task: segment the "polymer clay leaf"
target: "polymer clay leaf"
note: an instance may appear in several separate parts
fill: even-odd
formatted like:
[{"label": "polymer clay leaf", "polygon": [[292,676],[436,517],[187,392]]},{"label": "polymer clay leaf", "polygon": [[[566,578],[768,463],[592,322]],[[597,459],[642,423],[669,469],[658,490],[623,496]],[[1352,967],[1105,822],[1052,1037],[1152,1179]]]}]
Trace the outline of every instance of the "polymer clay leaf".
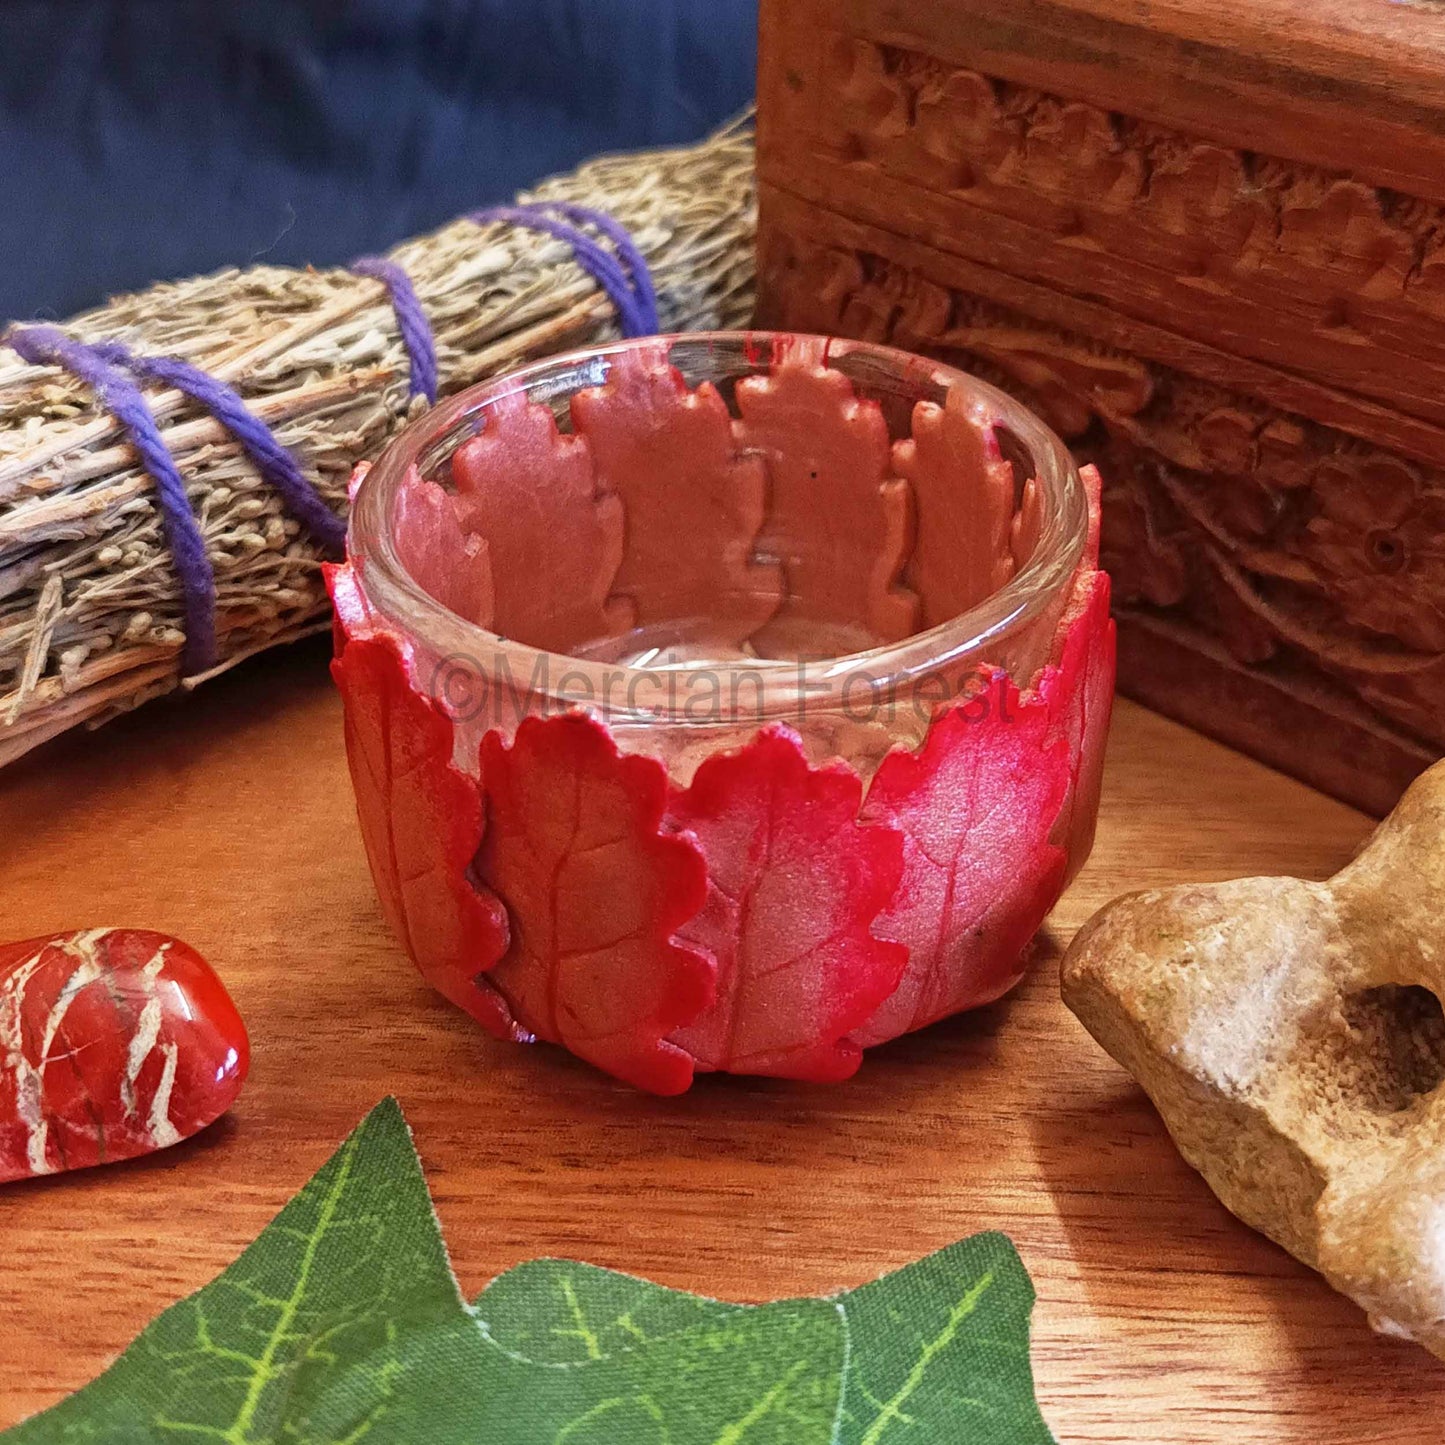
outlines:
[{"label": "polymer clay leaf", "polygon": [[250,1051],[244,1024],[221,982],[201,956],[179,940],[146,930],[97,928],[0,946],[0,1182],[115,1162],[169,1147],[212,1123],[232,1105],[246,1077]]},{"label": "polymer clay leaf", "polygon": [[395,1101],[386,1100],[367,1117],[330,1160],[231,1267],[206,1287],[161,1314],[114,1365],[86,1388],[2,1437],[10,1445],[70,1445],[91,1440],[111,1445],[210,1440],[222,1445],[309,1445],[363,1439],[370,1445],[438,1445],[477,1439],[471,1427],[483,1404],[489,1359],[487,1347],[455,1284],[410,1136]]},{"label": "polymer clay leaf", "polygon": [[482,808],[477,784],[453,767],[453,725],[437,704],[414,689],[397,642],[385,636],[352,638],[331,668],[344,700],[346,745],[362,835],[386,920],[429,983],[501,1038],[523,1038],[492,992],[477,984],[477,976],[497,962],[507,950],[508,916],[495,898],[482,895],[467,882],[467,872],[482,838]]},{"label": "polymer clay leaf", "polygon": [[486,628],[492,627],[494,608],[490,558],[485,542],[477,535],[462,531],[455,498],[437,483],[424,481],[413,467],[403,479],[396,497],[393,533],[397,556],[413,579],[434,599],[467,621]]},{"label": "polymer clay leaf", "polygon": [[1070,784],[1070,758],[1064,739],[1053,735],[1049,710],[1041,700],[1025,698],[1000,670],[979,694],[937,713],[921,751],[894,750],[880,764],[865,801],[861,818],[892,825],[904,833],[904,872],[897,894],[876,920],[875,933],[908,945],[909,961],[897,989],[854,1037],[859,1044],[872,1046],[961,1010],[990,1002],[1009,990],[1023,974],[1021,955],[1061,893],[1067,857],[1051,839]]},{"label": "polymer clay leaf", "polygon": [[1002,457],[989,414],[960,387],[950,391],[943,406],[923,401],[914,408],[911,437],[894,444],[893,469],[912,485],[917,538],[904,576],[921,601],[923,627],[932,627],[960,616],[1006,584],[1014,576],[1013,525],[1015,518],[1015,480],[1012,466]]},{"label": "polymer clay leaf", "polygon": [[[824,365],[822,346],[791,351],[768,376],[746,378],[737,385],[739,445],[766,460],[770,483],[768,519],[758,543],[759,553],[782,561],[785,580],[784,604],[758,640],[763,654],[783,656],[854,650],[860,639],[846,637],[849,625],[862,622],[873,640],[896,641],[917,630],[918,598],[899,582],[911,541],[912,526],[909,483],[891,475],[889,435],[878,404],[858,398],[847,376]],[[840,646],[820,646],[820,623],[838,629]],[[809,546],[800,554],[796,539],[807,537]]]},{"label": "polymer clay leaf", "polygon": [[642,1088],[661,1093],[680,1093],[692,1082],[693,1060],[667,1038],[698,1017],[714,996],[714,963],[701,952],[672,938],[697,912],[706,897],[706,867],[694,842],[661,831],[668,786],[664,766],[652,758],[621,755],[604,727],[582,713],[523,720],[509,748],[497,732],[487,733],[481,749],[488,824],[475,875],[504,902],[512,927],[510,949],[487,979],[521,1027]]},{"label": "polymer clay leaf", "polygon": [[717,958],[717,1001],[695,1022],[672,1036],[703,1068],[828,1082],[849,1077],[861,1063],[861,1049],[846,1036],[865,1022],[896,987],[908,957],[904,946],[874,937],[869,927],[896,892],[902,866],[902,840],[896,829],[858,824],[862,782],[846,765],[813,770],[792,730],[774,726],[739,751],[711,757],[700,766],[689,789],[674,799],[668,820],[694,836],[708,863],[708,897],[702,911],[679,932]]},{"label": "polymer clay leaf", "polygon": [[1069,855],[1068,882],[1081,869],[1091,850],[1102,784],[1107,739],[1114,695],[1116,664],[1116,626],[1110,615],[1111,581],[1105,572],[1095,572],[1079,578],[1077,595],[1065,617],[1057,662],[1046,667],[1037,684],[1037,693],[1049,711],[1054,730],[1065,739],[1070,759],[1070,788],[1055,834]]},{"label": "polymer clay leaf", "polygon": [[635,602],[637,626],[706,614],[718,645],[737,649],[778,610],[783,582],[778,566],[751,560],[764,517],[768,475],[760,457],[739,455],[727,406],[711,383],[689,392],[679,372],[668,363],[665,344],[652,348],[615,356],[605,386],[579,392],[572,400],[573,427],[590,443],[600,487],[622,498],[626,519],[627,548],[612,591]]},{"label": "polymer clay leaf", "polygon": [[1051,658],[1032,689],[1048,707],[1054,734],[1065,738],[1070,755],[1071,784],[1055,836],[1065,846],[1069,859],[1066,883],[1072,880],[1087,859],[1092,847],[1115,687],[1117,642],[1115,624],[1110,615],[1111,579],[1099,569],[1102,482],[1097,469],[1089,465],[1080,471],[1088,497],[1090,519],[1087,543],[1055,637]]},{"label": "polymer clay leaf", "polygon": [[1000,1233],[972,1237],[838,1298],[848,1326],[850,1352],[837,1445],[954,1445],[971,1440],[988,1445],[1054,1445],[1035,1400],[1029,1349],[1029,1324],[1036,1293],[1014,1246]]},{"label": "polymer clay leaf", "polygon": [[495,586],[492,631],[539,649],[565,653],[584,643],[622,634],[632,626],[631,604],[610,595],[624,553],[624,515],[620,499],[599,489],[588,444],[583,438],[560,435],[550,409],[519,394],[499,399],[488,413],[486,431],[461,446],[451,462],[461,528],[485,540]]}]

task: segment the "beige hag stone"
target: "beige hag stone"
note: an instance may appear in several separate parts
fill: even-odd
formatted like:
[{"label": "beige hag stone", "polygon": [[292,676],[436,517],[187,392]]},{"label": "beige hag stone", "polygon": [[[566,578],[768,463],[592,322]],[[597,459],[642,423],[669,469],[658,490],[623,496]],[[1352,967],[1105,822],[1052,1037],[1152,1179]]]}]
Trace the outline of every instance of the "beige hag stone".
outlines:
[{"label": "beige hag stone", "polygon": [[1445,772],[1443,762],[1418,781],[1356,860],[1327,884],[1272,877],[1148,892],[1123,897],[1098,913],[1077,938],[1063,963],[1063,998],[1092,1034],[1145,1087],[1181,1152],[1234,1213],[1284,1246],[1363,1307],[1377,1330],[1414,1339],[1445,1359],[1445,1088],[1445,1023],[1438,1000],[1445,990]]}]

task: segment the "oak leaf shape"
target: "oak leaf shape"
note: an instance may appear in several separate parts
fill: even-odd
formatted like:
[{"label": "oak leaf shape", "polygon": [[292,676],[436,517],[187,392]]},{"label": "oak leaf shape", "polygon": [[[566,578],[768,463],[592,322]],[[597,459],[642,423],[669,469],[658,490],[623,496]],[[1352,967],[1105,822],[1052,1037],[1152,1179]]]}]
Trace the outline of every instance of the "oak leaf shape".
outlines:
[{"label": "oak leaf shape", "polygon": [[633,625],[631,603],[609,597],[624,551],[624,520],[621,499],[598,489],[590,448],[584,438],[560,435],[550,409],[519,394],[499,398],[488,411],[486,431],[460,446],[451,463],[462,530],[480,536],[486,543],[495,585],[492,631],[535,648],[564,653],[586,643],[624,633]]},{"label": "oak leaf shape", "polygon": [[405,475],[396,495],[393,532],[397,555],[412,579],[437,602],[468,622],[491,629],[494,613],[494,590],[489,551],[483,538],[462,529],[456,498],[437,483],[423,480],[414,466]]},{"label": "oak leaf shape", "polygon": [[1111,578],[1098,568],[1100,540],[1102,482],[1097,469],[1089,465],[1080,472],[1088,497],[1090,523],[1087,541],[1054,642],[1051,658],[1033,688],[1049,710],[1053,732],[1066,738],[1070,759],[1070,787],[1055,835],[1069,854],[1066,886],[1087,860],[1093,843],[1115,687],[1117,643],[1116,626],[1110,614]]},{"label": "oak leaf shape", "polygon": [[601,489],[620,498],[625,509],[627,548],[612,590],[633,600],[637,626],[673,622],[677,617],[707,616],[716,644],[739,649],[779,608],[782,584],[779,566],[752,560],[753,549],[764,519],[768,475],[760,457],[739,454],[728,407],[710,382],[689,392],[680,373],[668,363],[666,346],[615,356],[605,386],[579,391],[571,405],[574,428],[590,444]]},{"label": "oak leaf shape", "polygon": [[[911,436],[893,445],[893,469],[912,486],[916,520],[916,540],[905,576],[921,601],[923,627],[932,627],[960,616],[1008,583],[1014,575],[1015,480],[1012,465],[1003,458],[988,413],[960,387],[950,391],[944,405],[921,401],[914,409]],[[1032,520],[1020,521],[1019,549],[1032,546],[1027,536]]]},{"label": "oak leaf shape", "polygon": [[870,1047],[959,1011],[994,1001],[1022,977],[1021,955],[1062,891],[1067,855],[1051,839],[1070,784],[1070,759],[1064,738],[1054,735],[1049,709],[1042,700],[1025,698],[1003,670],[996,670],[977,695],[949,706],[935,717],[921,751],[896,750],[886,756],[871,784],[861,815],[864,820],[894,826],[904,833],[904,874],[896,894],[875,925],[877,934],[908,946],[908,964],[897,989],[853,1038]]},{"label": "oak leaf shape", "polygon": [[[824,365],[821,347],[790,352],[768,376],[749,377],[736,385],[739,444],[766,459],[771,484],[768,517],[758,544],[759,554],[781,558],[786,582],[785,599],[774,620],[759,634],[759,650],[771,656],[854,650],[864,641],[851,633],[861,624],[870,640],[897,641],[917,630],[918,598],[899,582],[907,557],[912,532],[910,484],[891,475],[891,451],[887,425],[877,402],[858,398],[847,376]],[[825,646],[828,625],[837,630],[836,646]]]},{"label": "oak leaf shape", "polygon": [[437,704],[414,689],[398,644],[388,636],[351,638],[331,669],[344,701],[346,746],[362,836],[386,920],[425,978],[447,998],[500,1038],[526,1039],[491,991],[478,985],[477,976],[495,964],[507,950],[509,927],[505,910],[495,898],[477,891],[467,878],[482,837],[483,819],[477,784],[453,766],[454,726]]},{"label": "oak leaf shape", "polygon": [[874,937],[869,927],[896,891],[902,867],[902,838],[892,827],[860,826],[861,780],[847,765],[811,769],[795,732],[775,725],[735,752],[716,755],[700,765],[690,787],[672,801],[669,822],[694,836],[708,863],[708,896],[701,912],[681,929],[680,936],[709,950],[718,960],[717,1001],[695,1022],[672,1036],[705,1069],[819,1081],[839,1081],[855,1073],[863,1055],[848,1033],[868,1019],[898,983],[908,956],[905,946]]},{"label": "oak leaf shape", "polygon": [[644,1089],[668,1095],[686,1090],[694,1074],[693,1059],[668,1037],[697,1018],[714,998],[714,963],[704,952],[672,938],[695,915],[706,897],[706,868],[698,847],[687,837],[666,835],[662,828],[669,782],[663,765],[652,758],[620,754],[606,728],[581,712],[523,720],[510,747],[496,730],[483,738],[481,767],[486,803],[486,834],[476,865],[476,878],[505,902],[512,928],[510,948],[486,980],[519,1026]]}]

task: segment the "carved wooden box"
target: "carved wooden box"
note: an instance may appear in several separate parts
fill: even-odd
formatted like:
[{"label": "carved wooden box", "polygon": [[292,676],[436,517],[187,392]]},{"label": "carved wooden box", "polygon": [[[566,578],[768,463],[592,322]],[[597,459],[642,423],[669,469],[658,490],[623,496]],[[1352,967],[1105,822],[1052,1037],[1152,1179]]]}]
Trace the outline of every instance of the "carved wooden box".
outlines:
[{"label": "carved wooden box", "polygon": [[1115,579],[1124,691],[1347,799],[1379,812],[1445,747],[1445,4],[1417,0],[763,0],[760,136],[762,323],[848,334],[937,354],[993,380],[1037,407],[1106,478],[1105,558]]}]

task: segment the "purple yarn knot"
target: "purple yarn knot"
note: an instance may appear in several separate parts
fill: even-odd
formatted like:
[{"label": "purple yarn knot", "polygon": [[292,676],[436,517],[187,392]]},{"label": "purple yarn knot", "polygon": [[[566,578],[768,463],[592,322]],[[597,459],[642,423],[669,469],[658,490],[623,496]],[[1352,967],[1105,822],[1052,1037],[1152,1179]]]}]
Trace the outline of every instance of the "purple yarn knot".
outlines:
[{"label": "purple yarn knot", "polygon": [[[502,222],[543,232],[571,246],[578,263],[601,287],[616,307],[623,335],[628,338],[655,335],[660,331],[656,292],[647,261],[626,228],[605,212],[573,203],[547,201],[528,204],[492,207],[472,213],[468,218],[479,226]],[[615,255],[581,229],[588,224],[613,243]]]}]

